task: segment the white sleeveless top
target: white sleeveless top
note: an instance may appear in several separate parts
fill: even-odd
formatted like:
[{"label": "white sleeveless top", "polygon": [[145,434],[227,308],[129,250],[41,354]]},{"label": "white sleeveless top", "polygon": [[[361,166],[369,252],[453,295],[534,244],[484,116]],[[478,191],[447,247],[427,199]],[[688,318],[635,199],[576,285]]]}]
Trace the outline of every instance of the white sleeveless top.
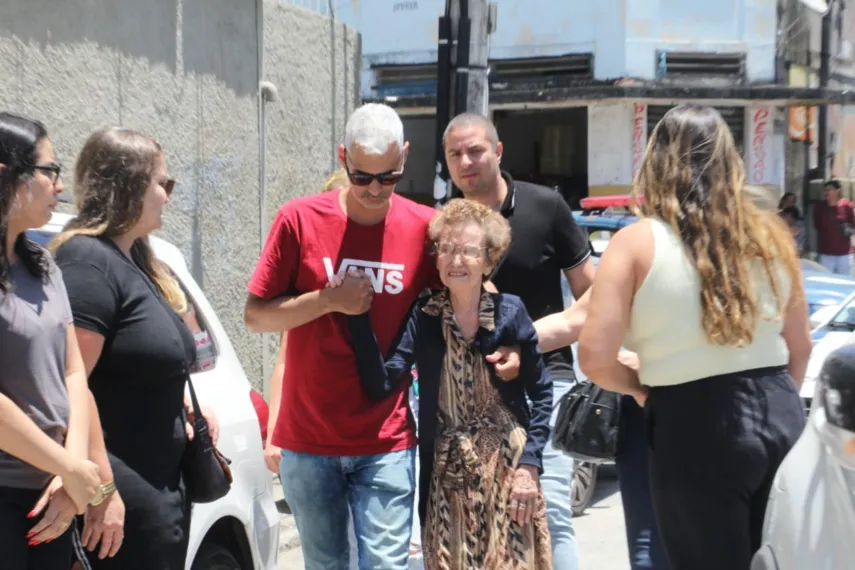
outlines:
[{"label": "white sleeveless top", "polygon": [[[648,218],[654,239],[654,257],[649,272],[634,298],[625,346],[639,355],[640,367],[639,376],[642,384],[651,387],[676,385],[712,376],[759,368],[786,365],[789,358],[788,348],[781,334],[783,326],[783,308],[779,309],[762,262],[755,262],[752,268],[754,290],[759,296],[760,313],[751,345],[743,347],[715,345],[707,340],[702,324],[702,310],[700,300],[700,276],[694,268],[682,242],[671,226],[656,218]],[[785,305],[790,296],[791,280],[780,262],[776,268],[781,305]]]}]

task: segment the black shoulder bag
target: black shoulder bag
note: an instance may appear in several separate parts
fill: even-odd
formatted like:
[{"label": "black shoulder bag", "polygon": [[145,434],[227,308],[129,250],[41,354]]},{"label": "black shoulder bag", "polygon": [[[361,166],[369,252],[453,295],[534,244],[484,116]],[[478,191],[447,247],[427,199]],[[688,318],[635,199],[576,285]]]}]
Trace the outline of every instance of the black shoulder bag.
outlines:
[{"label": "black shoulder bag", "polygon": [[617,448],[620,413],[620,394],[604,390],[592,382],[586,380],[578,383],[562,397],[559,403],[559,409],[553,434],[553,447],[578,460],[591,463],[601,463],[614,460]]},{"label": "black shoulder bag", "polygon": [[193,424],[194,436],[192,440],[188,441],[181,462],[181,469],[188,499],[194,503],[211,503],[227,495],[234,480],[229,466],[231,462],[220,453],[213,444],[209,431],[209,426],[201,411],[191,379],[188,374],[187,381],[194,413],[194,420]]}]

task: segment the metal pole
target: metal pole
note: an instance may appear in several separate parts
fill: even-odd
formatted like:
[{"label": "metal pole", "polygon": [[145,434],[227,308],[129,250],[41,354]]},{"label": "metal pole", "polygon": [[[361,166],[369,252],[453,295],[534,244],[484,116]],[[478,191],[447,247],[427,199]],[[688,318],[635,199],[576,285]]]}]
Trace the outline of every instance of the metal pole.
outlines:
[{"label": "metal pole", "polygon": [[491,21],[496,10],[491,10],[491,3],[486,0],[452,0],[452,28],[456,34],[456,49],[454,61],[454,68],[456,79],[452,116],[465,112],[472,112],[487,116],[488,111],[489,89],[488,73],[489,69],[489,38],[494,22]]},{"label": "metal pole", "polygon": [[445,160],[442,139],[446,127],[450,119],[451,89],[451,75],[452,65],[451,60],[452,22],[450,14],[451,2],[447,0],[444,15],[439,18],[438,29],[437,89],[436,93],[435,138],[435,163],[434,200],[440,202],[446,198],[448,191],[448,172]]},{"label": "metal pole", "polygon": [[[819,80],[819,86],[822,90],[828,87],[830,79],[831,21],[833,2],[829,2],[829,8],[822,17],[821,28],[821,38]],[[828,148],[828,105],[824,103],[819,107],[818,128],[818,166],[820,178],[825,181],[827,176]]]},{"label": "metal pole", "polygon": [[[495,10],[487,0],[448,0],[447,14],[451,40],[449,44],[450,59],[453,63],[448,69],[449,91],[451,91],[451,73],[454,74],[453,93],[449,93],[447,111],[440,105],[445,105],[444,93],[440,90],[446,86],[440,82],[440,77],[445,74],[442,62],[444,17],[440,19],[440,38],[438,70],[437,131],[437,152],[442,153],[442,135],[449,119],[463,112],[472,112],[487,116],[489,95],[489,36],[495,24]],[[434,189],[434,196],[440,203],[457,196],[459,192],[451,185],[442,183],[448,180],[444,157],[437,161],[437,176]]]}]

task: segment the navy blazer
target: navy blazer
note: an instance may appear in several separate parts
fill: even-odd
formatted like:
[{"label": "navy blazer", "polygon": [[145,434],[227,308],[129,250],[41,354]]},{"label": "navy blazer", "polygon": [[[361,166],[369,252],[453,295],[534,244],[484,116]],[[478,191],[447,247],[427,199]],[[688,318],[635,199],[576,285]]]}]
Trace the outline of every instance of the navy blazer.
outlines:
[{"label": "navy blazer", "polygon": [[[348,318],[361,383],[368,396],[377,402],[387,397],[403,379],[410,379],[410,367],[415,363],[419,378],[419,440],[420,476],[419,517],[424,525],[434,461],[434,449],[437,432],[437,412],[442,369],[446,346],[442,330],[442,316],[433,316],[422,310],[430,296],[425,295],[415,302],[405,324],[399,332],[386,358],[381,353],[367,314],[352,316]],[[527,440],[519,463],[535,466],[542,473],[542,454],[549,437],[553,402],[552,381],[544,365],[534,326],[520,298],[511,294],[491,294],[494,302],[494,330],[478,329],[473,343],[485,357],[501,347],[520,346],[521,365],[518,377],[512,381],[505,381],[496,376],[494,364],[488,363],[491,378],[503,401],[527,433]],[[526,396],[531,402],[530,410]]]}]

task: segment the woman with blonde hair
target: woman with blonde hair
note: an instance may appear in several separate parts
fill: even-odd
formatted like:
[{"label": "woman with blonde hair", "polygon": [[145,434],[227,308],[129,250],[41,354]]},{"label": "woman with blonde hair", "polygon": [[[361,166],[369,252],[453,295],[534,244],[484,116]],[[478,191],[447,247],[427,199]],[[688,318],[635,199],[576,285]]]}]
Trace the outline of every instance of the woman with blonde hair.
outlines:
[{"label": "woman with blonde hair", "polygon": [[[728,127],[716,109],[694,105],[681,105],[668,112],[652,133],[636,182],[641,220],[616,233],[601,259],[579,344],[579,365],[591,380],[606,389],[631,395],[644,407],[650,454],[649,464],[651,496],[666,552],[674,570],[747,570],[759,545],[766,504],[775,471],[804,428],[804,409],[797,390],[805,374],[811,343],[801,272],[791,236],[774,211],[762,210],[745,195],[745,168]],[[617,356],[622,343],[639,356],[637,370],[619,363]]]},{"label": "woman with blonde hair", "polygon": [[163,151],[154,139],[128,129],[110,128],[91,134],[79,155],[74,172],[75,195],[78,214],[51,244],[65,279],[81,350],[103,430],[94,428],[90,451],[105,480],[116,489],[101,506],[87,510],[82,538],[89,551],[87,560],[93,569],[183,570],[189,540],[190,506],[184,490],[180,466],[187,441],[193,434],[187,423],[185,385],[195,357],[194,337],[181,318],[187,307],[186,295],[166,266],[155,258],[148,236],[161,227],[163,211],[176,183],[167,174]]},{"label": "woman with blonde hair", "polygon": [[339,168],[332,173],[325,181],[322,187],[322,193],[340,189],[344,187],[348,184],[348,179],[346,171],[344,168]]}]

